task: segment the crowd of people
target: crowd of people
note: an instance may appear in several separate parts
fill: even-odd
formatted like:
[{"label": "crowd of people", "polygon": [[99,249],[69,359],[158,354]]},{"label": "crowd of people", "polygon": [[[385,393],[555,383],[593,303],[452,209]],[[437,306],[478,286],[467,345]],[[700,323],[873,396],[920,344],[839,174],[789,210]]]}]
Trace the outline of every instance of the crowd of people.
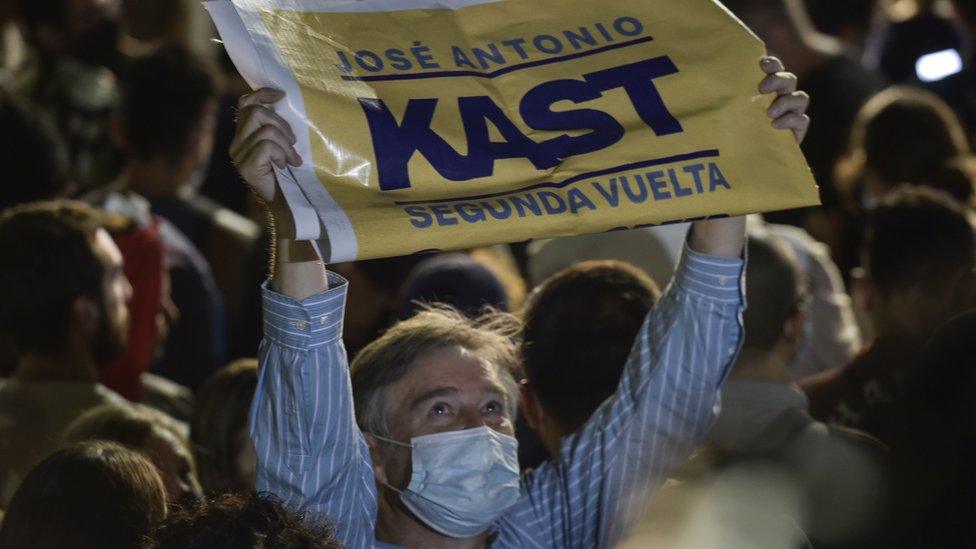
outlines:
[{"label": "crowd of people", "polygon": [[311,243],[283,239],[274,226],[288,219],[273,168],[303,163],[293,147],[297,131],[274,112],[281,91],[249,89],[217,41],[202,6],[191,0],[0,0],[0,287],[0,548],[662,547],[803,548],[967,548],[976,540],[976,254],[976,5],[970,0],[729,0],[722,2],[768,45],[757,92],[770,96],[770,125],[797,138],[819,185],[822,207],[326,266]]}]

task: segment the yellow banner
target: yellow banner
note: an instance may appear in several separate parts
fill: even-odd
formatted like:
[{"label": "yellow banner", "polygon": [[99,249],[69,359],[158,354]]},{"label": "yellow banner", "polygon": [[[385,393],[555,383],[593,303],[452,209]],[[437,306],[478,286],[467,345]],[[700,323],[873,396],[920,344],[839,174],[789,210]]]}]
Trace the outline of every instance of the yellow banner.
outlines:
[{"label": "yellow banner", "polygon": [[[263,76],[248,79],[286,88],[293,114],[309,132],[305,160],[314,183],[295,175],[331,243],[332,260],[363,259],[612,230],[718,215],[734,215],[817,205],[817,188],[790,131],[774,131],[765,112],[773,98],[758,94],[764,45],[719,4],[711,0],[441,0],[335,1],[233,0],[257,56]],[[214,17],[226,42],[229,24]]]}]

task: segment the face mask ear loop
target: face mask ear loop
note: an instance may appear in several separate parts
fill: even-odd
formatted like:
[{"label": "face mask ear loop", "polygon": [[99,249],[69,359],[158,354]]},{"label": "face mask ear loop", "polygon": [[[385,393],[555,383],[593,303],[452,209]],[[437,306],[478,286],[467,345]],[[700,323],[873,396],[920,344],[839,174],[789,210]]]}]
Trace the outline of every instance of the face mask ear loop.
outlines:
[{"label": "face mask ear loop", "polygon": [[391,439],[372,433],[366,433],[371,436],[381,441],[401,446],[409,448],[413,448],[413,445],[405,443],[395,440]]}]

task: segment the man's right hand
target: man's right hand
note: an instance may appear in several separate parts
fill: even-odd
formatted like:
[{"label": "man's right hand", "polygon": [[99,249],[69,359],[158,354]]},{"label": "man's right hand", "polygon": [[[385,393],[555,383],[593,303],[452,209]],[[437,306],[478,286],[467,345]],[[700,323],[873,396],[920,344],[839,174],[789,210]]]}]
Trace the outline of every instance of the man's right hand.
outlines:
[{"label": "man's right hand", "polygon": [[302,164],[302,160],[294,147],[297,141],[296,135],[286,121],[272,110],[271,106],[284,98],[284,92],[270,88],[264,88],[242,96],[238,104],[236,134],[230,146],[230,155],[239,173],[257,194],[269,204],[275,203],[277,193],[274,166],[283,168],[287,165],[298,166]]}]

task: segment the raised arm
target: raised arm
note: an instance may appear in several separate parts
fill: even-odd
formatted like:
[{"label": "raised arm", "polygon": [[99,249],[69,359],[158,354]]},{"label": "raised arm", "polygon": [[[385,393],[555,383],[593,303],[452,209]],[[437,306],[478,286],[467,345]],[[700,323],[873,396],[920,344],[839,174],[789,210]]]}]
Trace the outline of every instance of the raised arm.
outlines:
[{"label": "raised arm", "polygon": [[[556,547],[612,547],[646,505],[652,492],[703,438],[715,417],[719,388],[738,351],[743,335],[745,221],[742,217],[695,222],[672,281],[640,330],[615,394],[599,408],[579,432],[562,440],[562,459],[545,464],[526,478],[527,499],[504,518],[500,537],[513,543],[548,540]],[[761,92],[780,94],[769,110],[775,128],[792,129],[801,140],[809,122],[804,114],[808,101],[807,95],[796,91],[796,78],[784,72],[778,60],[763,60],[763,67],[769,76],[760,86]]]},{"label": "raised arm", "polygon": [[[275,239],[273,275],[263,292],[265,336],[259,352],[261,372],[250,415],[250,431],[258,456],[257,489],[275,494],[292,510],[307,512],[313,520],[329,518],[346,547],[372,547],[376,510],[375,491],[368,451],[355,420],[347,357],[341,338],[347,282],[326,270],[310,243]],[[276,90],[264,89],[242,97],[238,112],[238,130],[231,146],[231,156],[244,179],[268,206],[273,222],[286,220],[283,200],[274,175],[274,166],[299,165],[302,160],[292,147],[296,140],[288,124],[269,107],[284,96]]]}]

